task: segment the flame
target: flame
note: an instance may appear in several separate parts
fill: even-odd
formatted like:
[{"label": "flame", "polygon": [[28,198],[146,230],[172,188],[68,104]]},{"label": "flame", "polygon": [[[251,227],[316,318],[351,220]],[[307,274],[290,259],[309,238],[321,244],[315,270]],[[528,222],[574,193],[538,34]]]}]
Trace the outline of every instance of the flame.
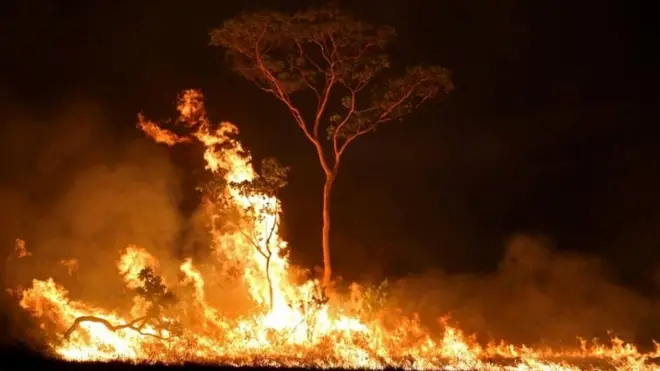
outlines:
[{"label": "flame", "polygon": [[142,114],[138,114],[138,128],[142,130],[145,134],[151,138],[157,143],[162,143],[171,146],[178,143],[185,143],[190,141],[189,138],[179,136],[167,130],[162,129],[155,123],[151,121],[146,119]]},{"label": "flame", "polygon": [[32,255],[28,250],[27,250],[25,241],[20,239],[16,239],[15,241],[13,254],[8,257],[8,259],[15,257],[16,259],[20,259],[28,257]]},{"label": "flame", "polygon": [[[415,317],[407,318],[394,309],[369,314],[352,309],[365,300],[360,287],[353,284],[349,300],[321,301],[319,282],[313,279],[297,285],[290,262],[286,258],[287,243],[279,235],[280,202],[276,197],[256,192],[245,194],[237,184],[257,178],[250,156],[236,139],[237,127],[225,121],[214,129],[207,117],[200,91],[188,90],[180,97],[178,107],[180,114],[178,123],[192,132],[185,136],[176,135],[139,115],[138,127],[156,142],[171,145],[197,141],[203,145],[207,169],[228,184],[222,192],[207,192],[205,200],[211,221],[213,260],[200,265],[187,257],[179,267],[181,279],[177,282],[164,282],[172,290],[190,293],[171,308],[158,314],[161,323],[181,323],[182,330],[177,334],[150,322],[139,325],[137,321],[148,314],[152,305],[142,297],[135,296],[130,311],[115,311],[69,299],[67,290],[52,280],[33,280],[32,287],[22,291],[20,306],[32,314],[50,340],[52,351],[62,359],[74,361],[94,361],[123,360],[134,362],[163,362],[169,364],[194,361],[232,365],[291,366],[311,367],[435,369],[577,370],[586,362],[625,370],[660,369],[653,361],[660,355],[660,346],[654,352],[644,353],[614,336],[609,346],[580,340],[573,349],[537,349],[500,343],[481,344],[441,319],[442,336],[433,336]],[[210,298],[222,296],[218,277],[227,276],[227,265],[232,265],[255,308],[237,316],[230,316],[212,304]],[[159,269],[159,261],[143,247],[128,246],[121,253],[116,267],[128,289],[136,289],[142,284],[140,273],[146,268]],[[218,205],[227,200],[240,214],[232,229],[222,228],[226,223]]]},{"label": "flame", "polygon": [[63,259],[59,261],[59,264],[66,268],[67,270],[68,275],[71,276],[78,270],[79,262],[78,260],[74,258],[69,258],[71,259]]},{"label": "flame", "polygon": [[158,268],[158,261],[147,251],[143,248],[133,245],[129,245],[124,250],[120,258],[117,263],[117,267],[125,282],[127,287],[133,289],[140,287],[141,283],[139,276],[141,270],[148,267],[153,268]]}]

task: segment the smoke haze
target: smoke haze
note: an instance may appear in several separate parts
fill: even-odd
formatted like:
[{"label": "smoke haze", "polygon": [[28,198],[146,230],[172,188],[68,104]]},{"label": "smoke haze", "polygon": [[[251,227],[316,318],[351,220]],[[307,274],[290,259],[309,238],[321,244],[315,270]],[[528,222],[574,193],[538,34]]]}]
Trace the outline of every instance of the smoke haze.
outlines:
[{"label": "smoke haze", "polygon": [[460,328],[469,333],[477,333],[482,340],[505,340],[516,343],[574,344],[576,335],[589,340],[594,337],[608,339],[608,330],[628,341],[637,341],[644,345],[650,345],[649,339],[655,332],[648,325],[653,319],[658,320],[656,303],[620,285],[609,275],[607,267],[596,257],[555,251],[547,237],[521,234],[511,238],[496,272],[484,275],[428,273],[393,282],[392,298],[408,311],[420,313],[423,322],[432,325],[437,323],[438,314],[449,314],[452,321],[457,321]]}]

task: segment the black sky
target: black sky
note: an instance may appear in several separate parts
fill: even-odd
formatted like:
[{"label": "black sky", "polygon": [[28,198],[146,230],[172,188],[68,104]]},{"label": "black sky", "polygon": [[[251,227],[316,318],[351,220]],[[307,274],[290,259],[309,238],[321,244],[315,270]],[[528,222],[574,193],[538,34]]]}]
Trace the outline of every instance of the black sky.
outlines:
[{"label": "black sky", "polygon": [[[393,25],[400,34],[391,51],[399,64],[436,63],[454,70],[456,90],[444,104],[426,108],[400,125],[391,125],[351,149],[339,180],[334,211],[335,270],[351,277],[359,272],[405,274],[413,270],[439,268],[456,271],[476,271],[495,267],[507,237],[516,232],[541,232],[551,237],[559,249],[595,253],[607,260],[624,278],[643,279],[660,263],[660,149],[657,125],[659,42],[653,11],[633,2],[579,1],[450,0],[446,1],[390,0],[344,2],[346,7],[371,21]],[[208,46],[208,31],[241,10],[262,8],[295,9],[318,1],[101,1],[73,2],[24,0],[3,2],[0,8],[1,91],[3,113],[18,106],[36,116],[48,114],[64,103],[78,100],[95,103],[106,118],[108,141],[140,137],[134,126],[137,111],[163,116],[170,112],[175,95],[184,88],[202,88],[214,119],[232,121],[241,128],[243,141],[257,157],[274,155],[293,168],[291,183],[284,195],[286,232],[299,260],[310,265],[319,262],[319,216],[321,174],[312,149],[280,105],[226,69],[221,52]],[[29,169],[41,149],[3,143],[3,159],[10,160],[3,175],[3,188],[31,187],[32,197],[53,197]],[[4,130],[16,130],[16,124],[6,118]],[[31,130],[49,132],[45,123],[35,125]],[[8,230],[2,236],[7,242],[16,237]]]}]

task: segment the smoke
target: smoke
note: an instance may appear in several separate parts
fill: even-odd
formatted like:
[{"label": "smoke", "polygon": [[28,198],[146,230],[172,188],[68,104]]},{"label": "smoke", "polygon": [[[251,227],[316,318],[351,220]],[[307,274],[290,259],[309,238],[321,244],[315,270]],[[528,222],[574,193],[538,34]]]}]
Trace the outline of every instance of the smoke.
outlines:
[{"label": "smoke", "polygon": [[115,263],[119,250],[132,243],[154,252],[160,258],[167,257],[174,248],[181,221],[177,206],[178,200],[176,175],[168,161],[160,157],[153,157],[152,153],[141,145],[131,145],[126,148],[118,162],[112,166],[98,165],[82,171],[57,203],[45,222],[39,228],[36,242],[39,250],[35,251],[36,256],[53,255],[56,259],[75,258],[80,259],[86,269],[81,269],[78,279],[84,281],[85,297],[93,299],[102,287],[107,294],[107,284],[104,277],[117,277]]},{"label": "smoke", "polygon": [[520,234],[511,238],[496,272],[482,275],[462,274],[451,274],[436,272],[413,276],[392,283],[391,300],[409,313],[418,313],[424,324],[437,327],[438,315],[450,314],[450,323],[456,324],[467,333],[474,333],[482,341],[503,340],[514,343],[559,345],[564,344],[575,345],[576,336],[589,340],[593,338],[608,339],[609,331],[625,340],[649,345],[653,332],[648,323],[658,320],[657,303],[618,284],[608,272],[607,267],[595,257],[557,251],[546,236]]},{"label": "smoke", "polygon": [[[1,251],[6,263],[3,271],[4,287],[28,286],[33,278],[43,279],[51,277],[65,285],[73,298],[78,297],[108,305],[130,304],[130,293],[126,293],[116,267],[120,251],[129,244],[135,244],[146,248],[160,260],[162,269],[167,272],[172,270],[174,259],[185,217],[180,210],[182,176],[166,150],[139,138],[123,138],[99,105],[85,100],[71,99],[48,112],[29,113],[18,106],[4,106],[0,111],[3,120],[1,157],[6,163],[0,184]],[[11,256],[17,238],[25,240],[30,256],[19,259]],[[3,312],[11,313],[17,299],[3,295]],[[13,318],[8,323],[18,328],[20,322]]]}]

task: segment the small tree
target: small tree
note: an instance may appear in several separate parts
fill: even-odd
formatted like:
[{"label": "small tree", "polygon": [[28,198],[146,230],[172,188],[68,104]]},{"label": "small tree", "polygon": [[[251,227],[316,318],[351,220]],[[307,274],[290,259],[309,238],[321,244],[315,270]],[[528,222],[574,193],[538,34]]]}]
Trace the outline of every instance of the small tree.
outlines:
[{"label": "small tree", "polygon": [[[240,232],[265,260],[265,274],[269,287],[269,306],[273,307],[273,289],[270,269],[273,256],[283,253],[287,250],[281,250],[273,238],[276,230],[280,228],[280,216],[281,212],[279,203],[269,204],[254,204],[252,197],[261,195],[277,199],[280,190],[287,185],[287,179],[290,168],[282,165],[277,159],[271,157],[262,159],[260,173],[251,180],[228,183],[220,177],[216,177],[197,189],[213,200],[214,214],[223,216],[216,219],[221,222],[213,226],[218,230],[231,232],[236,231]],[[248,203],[248,207],[244,209],[239,207],[230,199],[230,195],[226,192],[228,186],[237,188],[239,193]],[[268,215],[274,216],[272,220],[266,221]]]},{"label": "small tree", "polygon": [[[373,131],[381,124],[398,120],[417,109],[420,105],[453,88],[449,71],[439,66],[416,66],[406,68],[404,73],[396,76],[386,76],[385,71],[391,66],[385,48],[395,35],[393,28],[375,26],[358,20],[334,7],[326,7],[289,14],[274,12],[256,12],[242,14],[225,22],[210,33],[211,44],[225,48],[227,57],[234,71],[283,103],[290,112],[308,140],[313,144],[325,177],[323,192],[323,218],[322,241],[324,269],[323,285],[328,286],[331,277],[330,236],[330,204],[332,187],[339,171],[342,158],[347,148],[356,138]],[[312,115],[306,115],[301,105],[293,99],[295,93],[310,92],[316,99],[316,106]]]},{"label": "small tree", "polygon": [[[280,226],[280,207],[278,202],[272,205],[255,205],[251,200],[250,196],[263,195],[274,198],[282,188],[286,186],[289,168],[282,165],[274,158],[266,158],[262,160],[261,173],[252,180],[231,184],[238,187],[240,193],[251,203],[246,211],[250,214],[252,220],[248,228],[243,227],[243,223],[239,220],[238,227],[243,235],[265,260],[265,275],[267,279],[269,288],[269,304],[272,310],[274,296],[270,269],[272,256],[280,251],[278,246],[273,245],[278,242],[273,240],[274,233]],[[273,216],[273,220],[269,223],[266,219],[268,215]]]}]

